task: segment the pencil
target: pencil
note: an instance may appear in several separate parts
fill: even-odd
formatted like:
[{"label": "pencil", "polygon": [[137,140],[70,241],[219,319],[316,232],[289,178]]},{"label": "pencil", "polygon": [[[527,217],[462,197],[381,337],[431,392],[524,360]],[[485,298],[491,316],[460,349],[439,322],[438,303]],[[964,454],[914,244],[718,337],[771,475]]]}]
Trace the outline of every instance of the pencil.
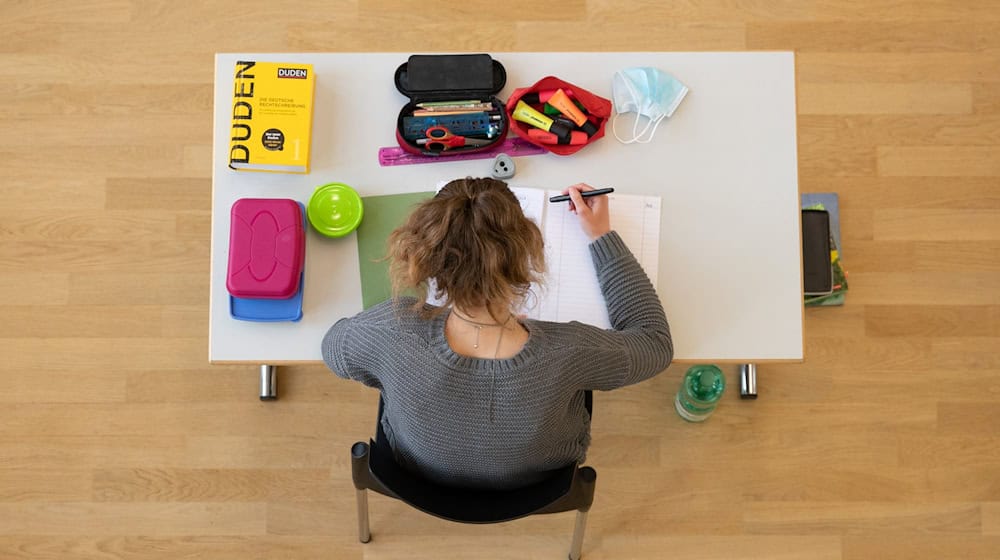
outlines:
[{"label": "pencil", "polygon": [[[585,198],[593,196],[604,195],[614,192],[614,188],[603,188],[587,191],[580,191],[581,196]],[[549,201],[553,203],[559,202],[563,202],[571,200],[570,196],[568,195],[560,195],[551,197]]]}]

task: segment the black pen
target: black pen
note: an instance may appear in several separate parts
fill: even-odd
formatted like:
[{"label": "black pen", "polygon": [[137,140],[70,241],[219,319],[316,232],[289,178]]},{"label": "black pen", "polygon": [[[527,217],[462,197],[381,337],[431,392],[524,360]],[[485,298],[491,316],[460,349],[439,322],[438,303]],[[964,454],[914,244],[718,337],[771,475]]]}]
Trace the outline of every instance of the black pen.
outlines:
[{"label": "black pen", "polygon": [[[609,194],[615,191],[613,188],[603,188],[586,191],[579,191],[581,196],[585,198],[588,197]],[[563,202],[571,200],[570,195],[560,195],[551,197],[549,201],[553,203],[559,202]]]}]

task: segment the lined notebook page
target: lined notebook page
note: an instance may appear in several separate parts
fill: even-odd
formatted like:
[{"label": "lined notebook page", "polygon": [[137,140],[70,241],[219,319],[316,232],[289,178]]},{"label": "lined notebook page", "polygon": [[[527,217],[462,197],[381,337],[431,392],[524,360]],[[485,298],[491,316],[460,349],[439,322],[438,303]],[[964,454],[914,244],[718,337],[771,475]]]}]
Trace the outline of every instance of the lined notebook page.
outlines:
[{"label": "lined notebook page", "polygon": [[[610,328],[606,306],[598,284],[589,249],[589,240],[583,232],[575,215],[569,212],[567,203],[547,203],[548,197],[558,195],[559,191],[544,191],[537,189],[511,188],[521,202],[526,215],[540,225],[545,240],[548,271],[544,286],[533,288],[538,301],[530,301],[524,311],[529,317],[560,322],[578,321],[604,328]],[[613,193],[609,197],[612,229],[616,230],[635,255],[655,287],[657,283],[661,198],[652,196],[642,196]]]}]

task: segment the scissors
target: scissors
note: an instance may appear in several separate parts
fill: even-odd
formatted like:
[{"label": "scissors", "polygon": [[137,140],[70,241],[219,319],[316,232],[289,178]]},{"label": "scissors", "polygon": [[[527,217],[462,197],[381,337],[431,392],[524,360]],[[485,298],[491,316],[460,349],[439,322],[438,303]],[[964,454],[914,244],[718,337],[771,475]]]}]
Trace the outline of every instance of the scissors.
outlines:
[{"label": "scissors", "polygon": [[424,145],[428,149],[434,151],[442,151],[457,147],[470,146],[483,146],[488,145],[494,141],[487,139],[470,138],[463,136],[457,136],[453,134],[444,126],[433,126],[426,129],[426,138],[418,139],[415,143]]}]

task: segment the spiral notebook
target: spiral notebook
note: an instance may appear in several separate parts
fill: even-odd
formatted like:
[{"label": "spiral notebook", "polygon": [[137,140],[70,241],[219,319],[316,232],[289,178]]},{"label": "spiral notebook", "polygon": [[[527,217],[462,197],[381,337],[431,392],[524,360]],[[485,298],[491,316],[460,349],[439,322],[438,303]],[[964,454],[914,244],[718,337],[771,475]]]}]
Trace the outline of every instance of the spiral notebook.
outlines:
[{"label": "spiral notebook", "polygon": [[[549,203],[548,198],[562,192],[527,188],[511,188],[520,201],[526,215],[540,225],[545,240],[547,272],[544,285],[533,287],[534,297],[527,302],[522,312],[531,318],[562,322],[577,321],[605,328],[611,327],[603,296],[600,290],[589,249],[589,240],[583,232],[576,216],[568,211],[568,203]],[[653,284],[657,286],[660,230],[661,198],[656,196],[630,195],[616,192],[609,195],[611,215],[611,226],[621,237],[634,254]]]}]

